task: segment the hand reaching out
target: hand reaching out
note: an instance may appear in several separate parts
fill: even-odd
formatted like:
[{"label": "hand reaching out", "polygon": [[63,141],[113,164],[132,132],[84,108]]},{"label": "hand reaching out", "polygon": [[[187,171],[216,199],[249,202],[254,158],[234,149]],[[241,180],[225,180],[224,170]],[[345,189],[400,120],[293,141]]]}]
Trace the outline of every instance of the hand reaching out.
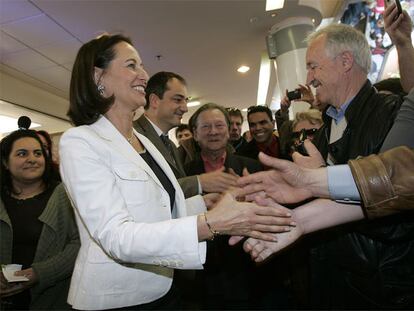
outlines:
[{"label": "hand reaching out", "polygon": [[326,163],[318,149],[313,144],[310,140],[306,139],[304,143],[305,148],[309,156],[304,156],[299,153],[300,152],[295,152],[292,154],[292,158],[295,163],[300,166],[304,168],[308,168],[313,169],[321,167],[326,166]]},{"label": "hand reaching out", "polygon": [[[251,258],[256,262],[261,262],[267,259],[271,255],[280,251],[288,246],[292,244],[300,238],[303,233],[303,230],[300,224],[296,223],[296,227],[291,228],[291,230],[287,232],[274,233],[273,235],[276,239],[276,241],[265,241],[253,238],[250,238],[245,241],[243,245],[244,250],[251,255]],[[280,206],[278,204],[269,199],[265,199],[257,198],[256,202],[261,205],[266,206],[273,206],[275,207]],[[296,218],[293,216],[293,221]]]},{"label": "hand reaching out", "polygon": [[[243,190],[247,201],[253,201],[257,196],[264,197],[268,196],[277,202],[282,204],[287,203],[296,203],[312,197],[313,195],[312,191],[313,181],[307,170],[302,168],[290,161],[273,158],[262,153],[260,153],[259,158],[262,163],[267,166],[273,168],[272,170],[264,171],[241,177],[238,181],[239,186],[243,187]],[[317,173],[322,174],[322,172]]]}]

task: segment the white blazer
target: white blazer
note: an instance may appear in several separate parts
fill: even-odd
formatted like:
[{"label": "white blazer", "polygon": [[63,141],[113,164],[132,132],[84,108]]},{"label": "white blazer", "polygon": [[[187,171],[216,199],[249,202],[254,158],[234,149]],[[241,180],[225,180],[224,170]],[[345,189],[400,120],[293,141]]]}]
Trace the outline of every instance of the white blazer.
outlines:
[{"label": "white blazer", "polygon": [[169,195],[151,169],[107,118],[101,116],[99,120],[90,126],[82,126],[70,129],[61,137],[60,144],[61,177],[75,208],[76,219],[80,232],[81,246],[76,262],[71,282],[68,301],[75,309],[106,309],[130,306],[151,302],[165,295],[171,287],[174,268],[185,269],[202,269],[206,254],[206,244],[198,242],[197,229],[197,217],[188,215],[195,215],[206,211],[202,197],[198,196],[185,201],[183,193],[171,169],[163,157],[149,140],[135,131],[138,138],[169,178],[176,190],[174,208],[171,214]]}]

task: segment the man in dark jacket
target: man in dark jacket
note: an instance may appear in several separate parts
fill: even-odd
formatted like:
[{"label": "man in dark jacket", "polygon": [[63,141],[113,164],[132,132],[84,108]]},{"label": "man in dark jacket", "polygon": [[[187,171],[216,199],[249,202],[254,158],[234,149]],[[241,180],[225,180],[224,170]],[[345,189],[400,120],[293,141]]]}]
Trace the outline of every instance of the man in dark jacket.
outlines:
[{"label": "man in dark jacket", "polygon": [[272,112],[267,106],[252,106],[248,108],[247,117],[250,132],[253,138],[248,144],[238,150],[237,154],[254,159],[257,159],[259,152],[262,152],[268,155],[279,158],[280,152],[280,146],[278,137],[274,133],[275,123]]},{"label": "man in dark jacket", "polygon": [[[349,309],[370,309],[383,308],[402,309],[414,306],[414,219],[412,214],[401,214],[385,219],[359,222],[333,230],[314,240],[315,246],[311,252],[312,308]],[[367,75],[370,69],[371,59],[369,47],[363,34],[349,26],[334,24],[322,29],[310,35],[306,59],[308,74],[307,83],[314,86],[320,101],[332,103],[324,116],[324,125],[317,133],[313,141],[328,164],[343,164],[352,159],[378,152],[393,122],[401,103],[398,96],[378,94],[367,79]]]}]

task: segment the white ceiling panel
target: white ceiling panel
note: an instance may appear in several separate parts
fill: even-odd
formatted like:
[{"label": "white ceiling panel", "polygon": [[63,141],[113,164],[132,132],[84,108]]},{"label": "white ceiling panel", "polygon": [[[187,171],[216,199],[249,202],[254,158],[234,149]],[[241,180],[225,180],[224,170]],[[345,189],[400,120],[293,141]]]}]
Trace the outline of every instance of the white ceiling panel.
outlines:
[{"label": "white ceiling panel", "polygon": [[38,8],[31,3],[26,0],[0,0],[0,25],[5,23],[22,19],[40,14],[42,13]]},{"label": "white ceiling panel", "polygon": [[57,42],[62,42],[74,39],[70,34],[52,20],[43,14],[19,21],[3,24],[1,29],[13,37],[17,38],[25,44],[33,47],[37,47],[45,45],[53,44]]},{"label": "white ceiling panel", "polygon": [[77,52],[80,48],[82,44],[76,39],[72,39],[64,41],[53,44],[40,46],[35,49],[43,55],[47,57],[57,63],[62,64],[70,62],[74,60],[76,56]]},{"label": "white ceiling panel", "polygon": [[49,84],[61,90],[68,91],[69,87],[71,72],[67,69],[63,67],[59,66],[53,66],[55,67],[50,67],[34,71],[33,70],[30,74],[32,77],[42,81],[48,81]]},{"label": "white ceiling panel", "polygon": [[2,59],[5,54],[7,54],[27,49],[27,47],[16,40],[5,33],[1,31],[0,32],[0,59]]},{"label": "white ceiling panel", "polygon": [[21,51],[5,55],[1,62],[19,71],[25,72],[25,73],[30,75],[30,72],[40,69],[55,66],[57,65],[38,53],[32,50],[24,50]]}]

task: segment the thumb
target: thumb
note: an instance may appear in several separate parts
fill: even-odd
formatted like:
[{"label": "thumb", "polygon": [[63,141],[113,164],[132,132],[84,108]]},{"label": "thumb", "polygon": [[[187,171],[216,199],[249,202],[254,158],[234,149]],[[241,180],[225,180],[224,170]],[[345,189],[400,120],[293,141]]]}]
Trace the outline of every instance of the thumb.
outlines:
[{"label": "thumb", "polygon": [[321,156],[320,152],[319,151],[313,143],[308,139],[307,138],[304,142],[304,146],[305,146],[307,153],[308,151],[309,156],[314,156],[316,155]]},{"label": "thumb", "polygon": [[231,168],[229,168],[228,171],[228,173],[236,177],[239,177],[239,175],[237,175],[237,173]]},{"label": "thumb", "polygon": [[245,167],[244,166],[242,173],[243,176],[247,176],[250,175],[250,174],[247,168]]},{"label": "thumb", "polygon": [[287,168],[289,164],[289,161],[285,160],[278,159],[267,155],[262,152],[260,152],[259,155],[260,162],[266,166],[273,168],[277,170],[283,170]]}]

